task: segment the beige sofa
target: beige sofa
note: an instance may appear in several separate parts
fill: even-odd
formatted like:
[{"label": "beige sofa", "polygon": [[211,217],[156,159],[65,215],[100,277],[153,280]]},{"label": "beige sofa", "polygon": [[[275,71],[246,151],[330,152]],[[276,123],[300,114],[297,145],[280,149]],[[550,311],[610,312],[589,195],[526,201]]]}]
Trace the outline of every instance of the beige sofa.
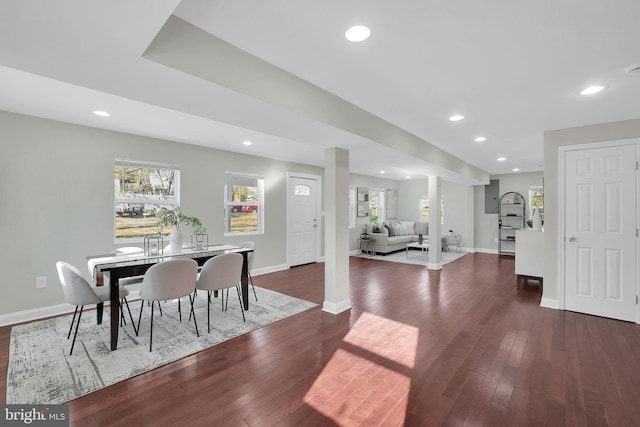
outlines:
[{"label": "beige sofa", "polygon": [[[423,240],[428,242],[428,223],[424,222],[406,221],[386,221],[387,228],[382,224],[375,224],[369,223],[365,225],[365,231],[369,234],[369,238],[375,241],[371,249],[378,254],[385,254],[400,250],[404,250],[407,244],[413,242],[417,242],[419,234],[423,234]],[[373,231],[377,227],[378,232]]]}]

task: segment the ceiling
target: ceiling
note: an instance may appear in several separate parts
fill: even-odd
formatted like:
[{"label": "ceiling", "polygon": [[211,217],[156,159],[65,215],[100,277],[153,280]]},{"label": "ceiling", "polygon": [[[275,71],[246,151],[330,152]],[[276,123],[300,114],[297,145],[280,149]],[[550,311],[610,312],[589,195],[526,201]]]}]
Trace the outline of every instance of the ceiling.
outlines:
[{"label": "ceiling", "polygon": [[[492,1],[376,0],[242,0],[120,0],[107,2],[22,0],[0,4],[0,109],[72,123],[321,166],[325,148],[340,147],[349,150],[351,172],[396,179],[419,178],[436,174],[467,185],[485,183],[488,174],[543,171],[543,135],[544,131],[640,117],[640,72],[627,72],[640,64],[640,3],[636,0],[597,1],[587,0]],[[210,41],[228,43],[224,51],[208,49],[207,44],[180,45],[177,27],[210,35]],[[371,38],[358,44],[344,39],[345,30],[356,23],[371,27]],[[606,86],[603,92],[590,96],[579,95],[580,90],[594,83]],[[107,119],[91,114],[97,108],[112,113]],[[463,114],[465,119],[454,123],[447,119],[454,114]],[[189,67],[185,54],[202,60]],[[210,70],[222,66],[225,77]],[[484,143],[473,142],[478,135],[488,138]],[[158,59],[157,50],[171,55]],[[247,139],[254,143],[248,147],[240,144]]]}]

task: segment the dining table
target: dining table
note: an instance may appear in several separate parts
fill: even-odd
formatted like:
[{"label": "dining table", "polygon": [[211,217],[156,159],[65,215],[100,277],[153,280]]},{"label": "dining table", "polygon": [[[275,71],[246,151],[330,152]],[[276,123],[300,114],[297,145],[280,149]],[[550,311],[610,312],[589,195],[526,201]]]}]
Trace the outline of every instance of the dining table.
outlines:
[{"label": "dining table", "polygon": [[[186,258],[194,259],[200,267],[208,260],[218,255],[226,253],[236,252],[243,255],[243,266],[240,280],[242,292],[242,302],[245,310],[249,310],[248,286],[249,282],[248,261],[248,255],[253,249],[230,245],[213,245],[202,249],[196,249],[186,248],[179,252],[173,252],[167,249],[160,254],[150,255],[142,253],[118,255],[95,255],[87,257],[88,268],[93,276],[100,271],[104,276],[104,283],[110,287],[110,348],[112,352],[117,349],[118,340],[120,309],[119,302],[119,288],[121,279],[133,277],[143,276],[147,270],[154,265],[167,260]],[[98,324],[102,321],[103,304],[98,304]]]}]

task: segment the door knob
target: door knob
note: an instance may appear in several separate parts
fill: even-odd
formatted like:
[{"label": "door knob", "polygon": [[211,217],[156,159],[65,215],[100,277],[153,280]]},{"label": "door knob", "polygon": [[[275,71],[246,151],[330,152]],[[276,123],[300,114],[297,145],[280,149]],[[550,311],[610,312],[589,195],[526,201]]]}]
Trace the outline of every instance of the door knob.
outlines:
[{"label": "door knob", "polygon": [[576,241],[576,238],[574,237],[572,237],[568,240],[573,243],[574,242]]}]

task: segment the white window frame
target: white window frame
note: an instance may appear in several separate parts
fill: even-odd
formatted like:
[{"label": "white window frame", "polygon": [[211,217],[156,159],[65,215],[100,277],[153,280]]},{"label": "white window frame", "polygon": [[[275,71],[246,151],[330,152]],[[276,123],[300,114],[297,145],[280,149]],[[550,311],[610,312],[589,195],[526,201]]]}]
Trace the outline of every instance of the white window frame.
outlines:
[{"label": "white window frame", "polygon": [[534,196],[537,191],[543,191],[542,200],[543,200],[542,209],[540,212],[543,217],[544,215],[544,187],[542,186],[530,186],[528,192],[528,206],[529,210],[528,215],[527,214],[528,219],[532,219],[533,213],[533,208],[534,206],[532,202]]},{"label": "white window frame", "polygon": [[122,237],[117,237],[116,218],[116,212],[119,204],[147,204],[152,203],[155,205],[162,205],[168,207],[166,208],[172,210],[180,205],[180,166],[173,164],[163,164],[150,162],[116,158],[114,162],[114,173],[117,166],[128,166],[155,169],[169,169],[174,171],[174,196],[173,200],[156,199],[147,195],[126,195],[118,192],[118,184],[114,177],[114,206],[113,204],[114,220],[113,226],[114,234],[114,243],[134,243],[143,242],[143,237],[130,238]]},{"label": "white window frame", "polygon": [[[376,223],[383,223],[386,219],[386,192],[384,189],[370,188],[369,191],[369,221],[372,222],[374,217],[371,212],[372,208],[376,208],[378,213]],[[374,205],[374,199],[378,199],[378,205]],[[373,193],[377,193],[377,197],[373,197]]]},{"label": "white window frame", "polygon": [[[418,205],[419,217],[421,221],[424,219],[422,213],[423,208],[426,208],[427,212],[427,217],[430,218],[429,207],[429,197],[425,196],[421,196],[418,201]],[[444,225],[444,212],[445,204],[444,199],[441,199],[441,212],[440,221],[441,225]]]},{"label": "white window frame", "polygon": [[[264,209],[265,211],[264,195],[265,181],[264,176],[253,174],[241,173],[225,171],[224,180],[224,207],[225,211],[224,232],[224,237],[251,235],[259,235],[264,234]],[[230,213],[231,206],[254,206],[258,205],[258,229],[253,231],[230,231]],[[232,193],[228,187],[234,183],[229,180],[236,176],[241,179],[256,179],[257,189],[257,200],[247,201],[243,202],[231,200]]]}]

